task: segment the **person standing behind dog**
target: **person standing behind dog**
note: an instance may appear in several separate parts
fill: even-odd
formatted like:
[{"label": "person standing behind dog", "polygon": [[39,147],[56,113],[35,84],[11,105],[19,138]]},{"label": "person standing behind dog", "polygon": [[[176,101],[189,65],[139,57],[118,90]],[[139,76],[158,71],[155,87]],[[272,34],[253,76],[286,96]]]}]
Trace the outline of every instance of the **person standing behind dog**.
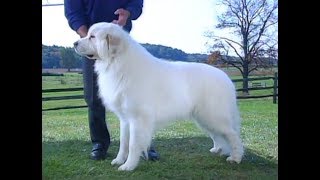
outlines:
[{"label": "person standing behind dog", "polygon": [[[137,20],[142,13],[143,0],[64,0],[65,16],[71,29],[75,31],[81,38],[86,36],[88,31],[89,27],[95,23],[102,22],[111,22],[120,25],[128,32],[130,32],[132,28],[132,20]],[[90,135],[93,146],[90,156],[91,159],[96,160],[100,160],[105,159],[110,143],[110,137],[105,120],[105,109],[100,98],[98,96],[97,75],[94,71],[94,61],[84,58],[83,74],[84,90],[84,94],[85,100],[88,106],[88,112]],[[148,152],[149,158],[152,160],[157,160],[159,156],[152,145]]]}]

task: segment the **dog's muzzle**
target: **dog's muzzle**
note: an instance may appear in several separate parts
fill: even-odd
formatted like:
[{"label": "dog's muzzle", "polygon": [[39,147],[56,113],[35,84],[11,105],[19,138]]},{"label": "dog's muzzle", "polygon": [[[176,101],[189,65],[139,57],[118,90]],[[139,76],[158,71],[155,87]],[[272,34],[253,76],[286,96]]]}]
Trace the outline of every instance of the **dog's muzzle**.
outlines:
[{"label": "dog's muzzle", "polygon": [[76,53],[82,56],[84,56],[90,59],[93,59],[94,55],[92,54],[86,54],[80,53],[77,49],[78,43],[79,45],[78,41],[77,41],[73,43],[74,47]]}]

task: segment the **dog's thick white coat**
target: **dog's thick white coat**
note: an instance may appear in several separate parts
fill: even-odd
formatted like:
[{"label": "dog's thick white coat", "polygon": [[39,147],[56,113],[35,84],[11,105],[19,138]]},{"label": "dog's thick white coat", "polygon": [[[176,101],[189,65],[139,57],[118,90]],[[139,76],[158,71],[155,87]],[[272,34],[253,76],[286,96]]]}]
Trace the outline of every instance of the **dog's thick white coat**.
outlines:
[{"label": "dog's thick white coat", "polygon": [[146,154],[153,135],[157,129],[164,127],[175,120],[193,119],[212,139],[214,146],[210,151],[221,155],[228,155],[227,161],[240,163],[243,155],[243,146],[240,137],[240,119],[237,106],[235,89],[233,84],[229,77],[222,71],[214,67],[200,63],[172,62],[161,60],[153,56],[138,43],[130,37],[128,33],[123,30],[117,25],[106,23],[97,23],[90,28],[87,37],[80,39],[77,43],[76,50],[79,54],[88,56],[93,59],[97,59],[95,62],[95,70],[98,75],[98,80],[99,92],[105,106],[116,114],[120,120],[120,148],[117,156],[111,163],[121,165],[118,170],[133,170],[137,166],[142,153]]}]

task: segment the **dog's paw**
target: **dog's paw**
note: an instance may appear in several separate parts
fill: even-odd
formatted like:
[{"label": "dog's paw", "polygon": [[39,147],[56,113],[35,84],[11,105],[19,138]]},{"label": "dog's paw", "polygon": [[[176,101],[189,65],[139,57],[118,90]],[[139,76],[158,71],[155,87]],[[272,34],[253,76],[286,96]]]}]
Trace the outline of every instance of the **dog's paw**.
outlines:
[{"label": "dog's paw", "polygon": [[239,164],[241,161],[241,157],[236,157],[230,156],[225,160],[230,163],[235,163]]},{"label": "dog's paw", "polygon": [[125,160],[125,159],[116,158],[112,160],[111,165],[120,165],[124,164]]},{"label": "dog's paw", "polygon": [[129,165],[126,163],[122,165],[117,169],[120,171],[131,171],[135,169],[135,166]]},{"label": "dog's paw", "polygon": [[210,152],[214,154],[221,154],[219,153],[223,150],[220,148],[214,147],[210,149]]}]

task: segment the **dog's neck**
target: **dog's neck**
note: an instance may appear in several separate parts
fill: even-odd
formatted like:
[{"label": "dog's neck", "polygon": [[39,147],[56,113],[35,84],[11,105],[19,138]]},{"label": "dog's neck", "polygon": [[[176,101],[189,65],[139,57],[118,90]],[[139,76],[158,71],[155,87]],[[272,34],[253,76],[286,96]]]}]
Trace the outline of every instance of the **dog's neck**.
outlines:
[{"label": "dog's neck", "polygon": [[108,59],[104,60],[97,60],[96,62],[95,69],[99,75],[99,71],[103,72],[116,77],[124,75],[126,72],[125,76],[133,76],[137,74],[144,73],[142,72],[137,72],[137,69],[141,69],[142,66],[147,63],[150,63],[154,57],[140,44],[128,36],[126,41],[123,41],[127,43],[128,44],[124,44],[124,46],[123,51],[117,54],[117,56],[112,57],[108,57]]}]

